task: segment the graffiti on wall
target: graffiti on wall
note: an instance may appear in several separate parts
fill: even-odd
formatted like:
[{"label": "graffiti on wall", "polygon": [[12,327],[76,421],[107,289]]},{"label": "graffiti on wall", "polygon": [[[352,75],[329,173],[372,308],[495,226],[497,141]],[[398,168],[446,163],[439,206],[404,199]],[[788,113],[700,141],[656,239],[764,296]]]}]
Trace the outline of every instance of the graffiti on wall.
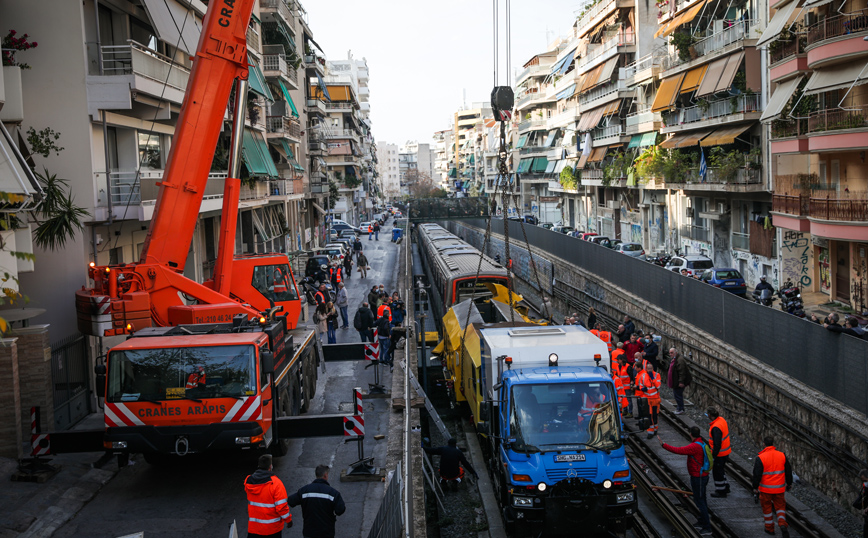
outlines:
[{"label": "graffiti on wall", "polygon": [[810,289],[813,282],[813,248],[810,233],[782,229],[781,266],[782,277],[784,281],[789,280],[803,289]]},{"label": "graffiti on wall", "polygon": [[631,237],[630,241],[632,242],[642,244],[642,229],[641,225],[637,224],[631,224]]},{"label": "graffiti on wall", "polygon": [[829,254],[829,248],[820,247],[818,253],[818,261],[820,285],[820,291],[829,294],[831,293],[831,278]]},{"label": "graffiti on wall", "polygon": [[684,254],[699,255],[704,255],[708,256],[711,252],[711,244],[707,242],[681,238],[682,249]]}]

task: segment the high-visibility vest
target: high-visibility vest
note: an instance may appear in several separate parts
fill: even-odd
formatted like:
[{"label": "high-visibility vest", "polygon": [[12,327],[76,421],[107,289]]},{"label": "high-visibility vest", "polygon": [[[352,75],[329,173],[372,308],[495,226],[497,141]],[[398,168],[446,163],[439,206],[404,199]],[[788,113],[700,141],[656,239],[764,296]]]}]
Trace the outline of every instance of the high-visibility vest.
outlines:
[{"label": "high-visibility vest", "polygon": [[712,449],[714,449],[714,441],[711,432],[713,428],[718,428],[721,432],[721,445],[718,452],[718,456],[728,456],[731,452],[730,440],[727,421],[721,417],[719,417],[710,423],[709,430],[709,438]]},{"label": "high-visibility vest", "polygon": [[581,415],[592,415],[595,409],[605,400],[605,396],[601,396],[602,400],[600,401],[595,400],[594,398],[583,392],[582,398],[582,402]]},{"label": "high-visibility vest", "polygon": [[330,268],[330,278],[335,278],[337,283],[341,283],[341,269],[339,268],[334,267]]},{"label": "high-visibility vest", "polygon": [[662,381],[659,373],[653,372],[650,375],[647,371],[643,371],[637,378],[636,382],[637,388],[637,394],[641,389],[642,396],[653,402],[659,402],[660,398],[659,389]]},{"label": "high-visibility vest", "polygon": [[603,341],[607,344],[608,350],[610,354],[613,350],[612,335],[609,331],[599,331],[597,335]]},{"label": "high-visibility vest", "polygon": [[623,349],[618,349],[616,348],[615,350],[611,352],[612,369],[614,370],[615,369],[617,364],[618,364],[618,357],[622,355],[624,355],[624,353]]},{"label": "high-visibility vest", "polygon": [[771,446],[766,448],[758,454],[763,466],[763,472],[758,490],[765,493],[776,494],[784,493],[786,489],[785,467],[786,459],[785,455]]},{"label": "high-visibility vest", "polygon": [[624,408],[628,406],[628,400],[626,396],[626,391],[622,381],[620,377],[615,373],[613,373],[613,381],[616,389],[616,393],[619,399],[620,407]]},{"label": "high-visibility vest", "polygon": [[314,296],[315,301],[317,305],[322,304],[325,302],[325,297],[322,291],[317,291]]},{"label": "high-visibility vest", "polygon": [[[245,480],[245,486],[247,490],[248,506],[248,532],[254,534],[265,536],[281,532],[285,525],[291,522],[292,518],[287,501],[287,494],[281,481],[275,477],[271,477],[270,484],[263,484],[258,488],[254,485],[247,485],[248,476]],[[256,492],[250,491],[256,487]]]},{"label": "high-visibility vest", "polygon": [[620,380],[625,389],[629,387],[630,383],[629,365],[625,364],[622,366],[617,362],[613,367],[613,373],[617,373]]},{"label": "high-visibility vest", "polygon": [[197,388],[201,383],[202,385],[206,384],[206,375],[204,372],[200,374],[194,372],[189,375],[185,388],[190,389]]},{"label": "high-visibility vest", "polygon": [[388,316],[388,318],[391,323],[392,319],[391,310],[389,306],[385,304],[383,304],[379,306],[377,315],[379,319],[379,317],[383,317],[385,312]]}]

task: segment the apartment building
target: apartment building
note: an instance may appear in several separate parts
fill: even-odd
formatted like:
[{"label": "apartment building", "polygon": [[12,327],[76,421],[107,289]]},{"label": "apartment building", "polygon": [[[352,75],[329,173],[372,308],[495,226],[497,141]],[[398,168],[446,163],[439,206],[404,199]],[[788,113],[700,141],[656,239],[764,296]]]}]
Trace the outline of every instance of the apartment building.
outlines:
[{"label": "apartment building", "polygon": [[435,143],[432,150],[434,154],[433,161],[433,166],[434,172],[433,179],[438,187],[448,190],[449,184],[449,171],[453,158],[452,154],[453,146],[452,141],[453,133],[452,128],[435,132],[433,136]]},{"label": "apartment building", "polygon": [[381,143],[377,145],[377,168],[379,176],[380,189],[385,199],[393,201],[396,200],[406,193],[401,190],[399,149],[397,144],[385,143]]},{"label": "apartment building", "polygon": [[463,107],[454,113],[452,140],[451,143],[452,165],[447,174],[451,182],[449,192],[450,196],[456,197],[484,195],[486,191],[483,156],[483,131],[487,122],[493,122],[493,113],[489,103],[471,103],[470,107]]},{"label": "apartment building", "polygon": [[848,1],[840,5],[813,1],[804,3],[770,0],[768,25],[756,44],[767,47],[771,96],[760,120],[770,125],[770,165],[773,178],[773,222],[780,230],[781,278],[792,280],[805,291],[823,294],[823,300],[837,300],[860,312],[868,310],[866,297],[868,250],[868,168],[865,162],[868,97],[868,49],[864,40],[868,35],[868,30],[862,8]]},{"label": "apartment building", "polygon": [[[76,318],[71,292],[86,283],[86,267],[91,260],[99,264],[131,263],[139,260],[171,148],[172,138],[187,84],[206,6],[200,2],[108,0],[73,3],[54,0],[47,3],[4,2],[0,10],[6,23],[41,43],[27,55],[32,69],[22,71],[23,105],[27,113],[16,129],[51,127],[62,134],[59,142],[66,150],[45,160],[47,168],[68,180],[75,202],[91,214],[86,230],[55,252],[38,252],[37,270],[21,279],[31,289],[31,305],[48,309],[37,321],[51,324],[54,339],[76,334]],[[326,60],[315,43],[303,7],[293,0],[260,0],[248,29],[249,89],[243,143],[242,186],[236,242],[236,253],[293,252],[310,249],[324,239],[328,184],[320,156],[309,150],[311,127],[322,124],[325,106],[311,96],[309,82],[324,74]],[[211,276],[216,253],[232,111],[228,105],[224,128],[219,139],[184,274],[201,282]],[[69,289],[69,301],[57,299],[56,289]],[[51,288],[38,284],[52,281]],[[44,17],[47,8],[54,16]]]}]

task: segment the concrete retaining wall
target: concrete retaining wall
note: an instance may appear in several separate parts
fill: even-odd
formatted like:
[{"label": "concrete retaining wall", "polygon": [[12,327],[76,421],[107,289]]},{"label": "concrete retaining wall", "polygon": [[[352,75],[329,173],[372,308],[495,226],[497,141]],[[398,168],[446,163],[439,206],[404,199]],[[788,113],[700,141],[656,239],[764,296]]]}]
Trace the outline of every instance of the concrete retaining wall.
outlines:
[{"label": "concrete retaining wall", "polygon": [[[616,287],[601,277],[545,253],[536,251],[553,264],[555,297],[547,297],[557,311],[587,313],[587,307],[593,306],[602,320],[621,320],[626,313],[631,316],[639,329],[651,329],[664,336],[660,357],[665,356],[665,349],[675,347],[686,356],[692,355],[692,368],[696,381],[686,394],[697,406],[717,406],[729,420],[731,427],[760,446],[763,435],[774,434],[778,448],[787,453],[797,474],[848,508],[852,500],[856,473],[860,467],[868,467],[868,423],[865,416],[755,359],[645,301]],[[484,230],[453,222],[447,226],[459,236],[482,235]],[[516,282],[518,291],[526,294],[534,292],[526,283]]]}]

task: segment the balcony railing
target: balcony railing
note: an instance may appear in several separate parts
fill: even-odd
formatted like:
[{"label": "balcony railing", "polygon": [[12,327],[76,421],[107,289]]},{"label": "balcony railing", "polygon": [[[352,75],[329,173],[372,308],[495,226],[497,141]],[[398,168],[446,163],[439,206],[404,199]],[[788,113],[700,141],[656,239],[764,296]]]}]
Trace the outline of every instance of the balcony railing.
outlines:
[{"label": "balcony railing", "polygon": [[774,50],[770,50],[770,63],[773,64],[783,61],[789,58],[805,52],[804,48],[806,44],[804,37],[798,36],[789,42],[776,45],[774,41],[771,45],[775,46]]},{"label": "balcony railing", "polygon": [[591,102],[622,90],[626,90],[628,88],[623,80],[616,80],[597,87],[581,95],[579,99],[580,104],[585,105]]},{"label": "balcony railing", "polygon": [[[163,179],[164,170],[144,169],[140,171],[132,170],[119,170],[111,171],[109,175],[112,203],[115,207],[123,205],[139,205],[143,202],[155,202],[160,188],[157,184]],[[203,197],[222,197],[224,189],[224,184],[227,176],[227,172],[212,172],[208,177]],[[98,181],[104,181],[104,173],[96,173]]]},{"label": "balcony railing", "polygon": [[809,212],[810,197],[804,194],[794,195],[788,195],[774,194],[772,197],[772,211],[782,213],[799,216],[807,216]]},{"label": "balcony railing", "polygon": [[868,117],[868,105],[858,105],[850,109],[829,109],[811,113],[808,120],[808,131],[813,133],[826,131],[858,128],[865,127],[868,123],[865,118]]},{"label": "balcony railing", "polygon": [[282,133],[296,139],[301,139],[301,132],[300,125],[297,119],[289,117],[279,116],[267,116],[267,131],[270,133]]},{"label": "balcony railing", "polygon": [[549,148],[542,146],[533,146],[520,149],[520,155],[525,155],[538,153],[542,153],[547,152]]},{"label": "balcony railing", "polygon": [[588,53],[580,62],[577,67],[577,71],[581,71],[586,66],[593,62],[605,54],[618,46],[631,45],[635,43],[635,38],[634,33],[621,31],[607,41]]},{"label": "balcony railing", "polygon": [[617,124],[608,126],[603,128],[599,128],[595,129],[591,132],[593,140],[598,140],[618,136],[624,135],[624,126],[619,123]]},{"label": "balcony railing", "polygon": [[829,17],[814,24],[808,28],[807,41],[808,46],[831,38],[868,31],[868,15],[863,15],[840,15]]},{"label": "balcony railing", "polygon": [[724,24],[730,24],[730,26],[719,32],[713,34],[698,41],[692,45],[693,50],[696,54],[685,58],[681,57],[677,50],[673,50],[670,54],[663,59],[663,69],[669,69],[692,60],[692,59],[704,56],[721,49],[731,44],[743,39],[750,38],[752,34],[755,21],[751,20],[742,20],[737,22],[724,21]]},{"label": "balcony railing", "polygon": [[[186,89],[190,73],[188,69],[169,58],[135,41],[128,41],[127,45],[109,45],[101,47],[102,57],[102,70],[104,75],[124,75],[135,74],[169,86],[182,91]],[[97,68],[91,75],[99,75]]]},{"label": "balcony railing", "polygon": [[559,124],[566,121],[570,121],[574,120],[579,116],[579,112],[578,107],[569,107],[549,119],[549,123],[553,125]]},{"label": "balcony railing", "polygon": [[637,111],[628,115],[625,121],[627,127],[635,126],[640,124],[652,122],[655,120],[655,113],[651,111],[651,108],[648,104],[640,107]]},{"label": "balcony railing", "polygon": [[740,113],[760,112],[761,108],[761,94],[752,94],[750,95],[741,95],[714,101],[702,106],[698,105],[662,114],[667,127],[680,124],[687,124]]},{"label": "balcony railing", "polygon": [[732,232],[731,237],[731,245],[733,249],[745,251],[749,251],[750,247],[749,234],[742,233],[736,232]]},{"label": "balcony railing", "polygon": [[541,94],[537,88],[531,88],[520,98],[516,104],[516,108],[518,108],[534,99],[538,98]]},{"label": "balcony railing", "polygon": [[709,241],[710,231],[708,228],[684,224],[680,228],[680,234],[682,238],[687,238],[699,241]]},{"label": "balcony railing", "polygon": [[260,0],[260,7],[263,9],[275,9],[283,18],[286,22],[291,22],[293,17],[292,9],[289,2],[285,0]]},{"label": "balcony railing", "polygon": [[656,65],[660,65],[662,57],[658,54],[648,54],[624,68],[624,78],[626,79],[634,76],[638,73],[647,69],[651,68]]},{"label": "balcony railing", "polygon": [[263,67],[264,71],[278,71],[287,79],[297,84],[298,80],[297,70],[287,63],[284,54],[268,54],[263,56]]},{"label": "balcony railing", "polygon": [[546,123],[546,120],[540,119],[528,119],[530,120],[525,120],[520,123],[518,127],[519,132],[532,128],[537,127],[545,127]]},{"label": "balcony railing", "polygon": [[304,59],[305,63],[309,66],[318,66],[322,70],[325,66],[326,59],[323,57],[313,53],[305,54]]},{"label": "balcony railing", "polygon": [[252,27],[248,27],[246,35],[248,48],[249,48],[257,52],[261,50],[260,43],[260,35]]},{"label": "balcony railing", "polygon": [[541,65],[537,64],[524,69],[519,73],[515,80],[517,82],[523,79],[528,76],[539,73],[548,73],[553,65]]},{"label": "balcony railing", "polygon": [[[615,0],[602,0],[595,5],[586,13],[582,17],[582,21],[592,22],[595,17],[607,10],[610,9],[615,2]],[[581,26],[583,27],[586,25],[582,24]]]},{"label": "balcony railing", "polygon": [[797,120],[776,120],[771,123],[771,139],[777,139],[801,136],[805,135],[808,131],[808,119],[799,119]]},{"label": "balcony railing", "polygon": [[811,198],[809,205],[809,216],[817,219],[833,221],[847,221],[868,222],[868,197],[863,196],[861,199],[845,199],[819,198]]},{"label": "balcony railing", "polygon": [[354,104],[350,101],[333,101],[331,102],[326,102],[325,105],[327,109],[331,110],[335,110],[352,109]]}]

